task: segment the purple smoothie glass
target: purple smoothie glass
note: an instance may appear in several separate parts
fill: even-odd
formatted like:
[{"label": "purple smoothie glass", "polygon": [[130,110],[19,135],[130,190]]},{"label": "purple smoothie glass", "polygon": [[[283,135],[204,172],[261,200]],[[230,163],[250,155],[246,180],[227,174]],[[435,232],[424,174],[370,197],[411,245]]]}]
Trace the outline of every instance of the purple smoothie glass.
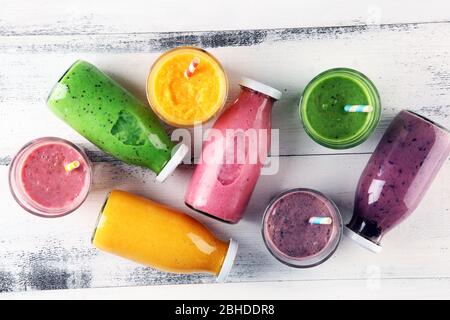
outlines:
[{"label": "purple smoothie glass", "polygon": [[415,210],[441,167],[450,153],[450,132],[441,126],[426,118],[408,110],[403,110],[395,117],[382,138],[361,175],[356,192],[353,217],[344,230],[344,234],[354,240],[362,246],[374,252],[381,251],[380,241],[385,234],[401,222]]},{"label": "purple smoothie glass", "polygon": [[[342,219],[339,210],[332,200],[318,191],[304,188],[297,188],[283,192],[272,200],[267,207],[264,214],[262,224],[262,234],[265,245],[271,254],[279,261],[289,266],[299,268],[307,268],[316,266],[324,262],[333,255],[337,248],[341,238],[343,227]],[[329,219],[329,223],[321,223],[316,220]],[[314,219],[315,223],[309,220]]]}]

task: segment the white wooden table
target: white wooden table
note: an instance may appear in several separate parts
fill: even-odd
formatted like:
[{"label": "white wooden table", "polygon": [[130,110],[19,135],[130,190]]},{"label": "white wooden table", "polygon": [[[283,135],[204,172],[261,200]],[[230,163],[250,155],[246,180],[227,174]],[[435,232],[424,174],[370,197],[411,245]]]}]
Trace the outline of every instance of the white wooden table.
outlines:
[{"label": "white wooden table", "polygon": [[[354,192],[359,175],[390,120],[401,109],[410,108],[450,128],[450,5],[447,0],[422,2],[400,1],[323,0],[309,1],[228,1],[220,4],[205,0],[201,1],[128,1],[115,4],[110,1],[78,1],[71,4],[61,1],[22,1],[0,0],[0,293],[1,298],[318,298],[450,298],[450,161],[446,163],[420,206],[412,216],[383,240],[383,253],[375,255],[344,238],[335,255],[322,266],[306,270],[297,270],[278,263],[264,248],[260,235],[260,221],[263,210],[272,196],[287,188],[308,187],[320,190],[336,201],[346,221],[351,215]],[[237,96],[236,80],[242,74],[282,89],[284,96],[273,111],[273,126],[280,129],[280,170],[277,175],[261,177],[243,221],[236,225],[225,225],[190,211],[183,205],[183,196],[192,168],[188,166],[181,167],[163,185],[153,182],[154,175],[148,170],[125,165],[106,156],[50,113],[45,104],[46,93],[63,70],[78,57],[93,62],[145,101],[145,79],[151,63],[164,49],[181,44],[199,45],[211,51],[224,65],[231,79],[230,100]],[[90,244],[90,237],[98,211],[108,191],[115,187],[141,194],[183,210],[198,218],[223,237],[233,236],[241,243],[235,267],[226,284],[212,284],[213,278],[203,275],[181,276],[164,274],[97,251]],[[10,195],[7,183],[7,171],[12,155],[27,141],[39,136],[60,136],[86,147],[95,164],[95,188],[81,209],[67,217],[51,220],[34,217],[21,210]],[[307,137],[297,117],[297,107],[301,90],[313,76],[328,68],[338,66],[356,68],[369,76],[378,87],[382,98],[383,114],[379,127],[367,142],[352,150],[336,151],[320,147]]]}]

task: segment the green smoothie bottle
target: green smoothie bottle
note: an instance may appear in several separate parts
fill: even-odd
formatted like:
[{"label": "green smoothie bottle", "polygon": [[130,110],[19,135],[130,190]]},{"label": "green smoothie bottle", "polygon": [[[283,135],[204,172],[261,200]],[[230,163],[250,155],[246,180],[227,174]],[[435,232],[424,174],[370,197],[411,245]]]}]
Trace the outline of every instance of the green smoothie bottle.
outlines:
[{"label": "green smoothie bottle", "polygon": [[79,133],[105,152],[127,163],[147,167],[157,174],[156,179],[161,182],[178,166],[188,151],[188,147],[183,144],[175,145],[169,138],[161,124],[150,108],[145,105],[129,92],[93,65],[87,62],[79,60],[70,67],[54,87],[49,95],[47,102],[51,110]]},{"label": "green smoothie bottle", "polygon": [[300,102],[300,116],[305,130],[314,141],[326,147],[336,149],[344,149],[356,146],[365,141],[375,129],[380,119],[381,107],[378,91],[372,82],[364,75],[358,71],[346,68],[335,68],[323,72],[315,77],[306,87]]}]

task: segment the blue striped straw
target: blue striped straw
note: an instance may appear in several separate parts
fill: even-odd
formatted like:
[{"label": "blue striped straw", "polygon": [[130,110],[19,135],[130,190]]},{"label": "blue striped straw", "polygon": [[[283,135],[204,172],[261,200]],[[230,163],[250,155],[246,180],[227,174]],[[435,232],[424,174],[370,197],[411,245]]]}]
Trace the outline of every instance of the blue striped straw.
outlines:
[{"label": "blue striped straw", "polygon": [[332,224],[332,219],[329,217],[312,217],[309,219],[309,223],[311,224],[320,225],[327,225]]},{"label": "blue striped straw", "polygon": [[370,105],[346,105],[345,104],[344,109],[346,112],[359,112],[368,113],[373,111],[373,107]]}]

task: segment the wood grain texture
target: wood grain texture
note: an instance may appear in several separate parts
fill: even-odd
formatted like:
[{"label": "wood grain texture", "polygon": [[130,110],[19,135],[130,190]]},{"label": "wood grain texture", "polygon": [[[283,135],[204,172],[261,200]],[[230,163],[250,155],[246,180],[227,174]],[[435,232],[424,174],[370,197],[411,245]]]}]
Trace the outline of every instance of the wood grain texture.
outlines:
[{"label": "wood grain texture", "polygon": [[450,279],[429,278],[413,279],[382,279],[378,281],[369,278],[356,280],[345,279],[341,280],[328,280],[257,282],[214,284],[178,285],[127,287],[84,289],[36,291],[6,292],[1,295],[2,299],[15,299],[19,298],[28,299],[120,299],[140,299],[144,300],[151,299],[162,300],[166,297],[177,300],[196,299],[201,300],[222,299],[220,300],[233,299],[277,300],[282,299],[374,299],[416,299],[421,296],[430,299],[446,299],[450,293]]},{"label": "wood grain texture", "polygon": [[449,20],[447,0],[430,0],[426,2],[413,1],[367,0],[316,0],[311,2],[284,0],[275,1],[267,0],[235,0],[221,1],[197,0],[193,3],[179,0],[131,0],[126,2],[101,0],[80,0],[68,3],[54,0],[33,0],[32,4],[22,0],[15,1],[0,0],[2,10],[0,18],[0,33],[6,35],[44,35],[67,34],[128,33],[144,32],[230,30],[235,29],[256,29],[290,27],[307,27],[378,24],[437,21]]},{"label": "wood grain texture", "polygon": [[[244,220],[236,225],[226,225],[195,213],[184,207],[182,197],[192,170],[188,166],[181,168],[164,184],[153,183],[153,175],[149,171],[114,163],[98,163],[95,167],[95,186],[86,203],[75,213],[63,218],[52,220],[37,218],[22,211],[9,196],[3,199],[5,208],[10,209],[2,214],[0,222],[2,234],[0,245],[1,266],[0,273],[3,291],[47,289],[187,283],[210,283],[214,281],[212,277],[205,275],[174,275],[162,273],[95,250],[89,242],[99,209],[108,191],[115,188],[131,191],[157,200],[192,214],[223,238],[233,237],[241,244],[235,267],[229,278],[229,282],[346,279],[364,279],[373,276],[373,270],[382,278],[395,279],[433,277],[446,278],[450,277],[449,269],[450,257],[448,253],[450,237],[447,226],[450,221],[448,197],[450,190],[446,179],[450,174],[450,162],[448,161],[420,207],[404,224],[384,240],[385,251],[379,255],[375,255],[360,248],[347,239],[343,240],[336,254],[326,264],[307,270],[296,270],[280,264],[265,250],[260,234],[260,221],[263,210],[270,199],[282,190],[300,186],[321,190],[332,198],[338,204],[345,219],[349,219],[357,176],[365,164],[369,155],[336,155],[326,156],[282,157],[280,166],[281,170],[276,176],[262,176],[255,191]],[[7,166],[1,166],[2,181],[6,180]],[[0,191],[4,196],[8,192],[6,184],[2,183]]]},{"label": "wood grain texture", "polygon": [[[392,118],[400,109],[407,108],[421,113],[449,128],[450,45],[446,40],[450,35],[450,23],[423,23],[417,24],[386,25],[379,27],[363,26],[212,32],[117,34],[92,36],[88,35],[38,36],[24,37],[0,37],[0,65],[2,72],[0,76],[0,125],[4,133],[0,138],[3,148],[0,154],[0,163],[7,163],[19,144],[39,135],[57,135],[62,134],[76,142],[87,143],[47,111],[45,101],[47,93],[64,70],[77,58],[86,59],[98,65],[145,102],[145,79],[151,64],[161,51],[176,45],[191,44],[204,46],[211,50],[223,63],[230,77],[231,89],[229,100],[235,99],[238,90],[237,80],[243,74],[268,83],[282,90],[285,94],[273,112],[273,126],[280,129],[280,155],[327,154],[336,152],[317,145],[307,137],[301,126],[298,116],[298,104],[302,90],[311,78],[325,69],[338,66],[354,67],[367,74],[376,84],[380,92],[383,108],[383,116],[377,130],[366,143],[350,150],[339,151],[339,153],[367,153],[371,152]],[[22,122],[28,124],[37,118],[46,120],[33,123],[34,130],[25,130],[15,121],[10,121],[11,114]]]},{"label": "wood grain texture", "polygon": [[[335,200],[347,221],[352,208],[354,192],[358,177],[386,126],[398,111],[407,107],[450,127],[450,23],[407,23],[376,26],[349,26],[333,27],[158,33],[145,31],[128,33],[102,27],[86,32],[79,25],[70,32],[66,26],[23,25],[11,30],[4,21],[0,28],[0,187],[1,203],[0,228],[0,291],[6,291],[214,282],[213,278],[206,275],[176,275],[161,273],[95,250],[89,242],[99,209],[109,191],[116,188],[138,193],[188,212],[206,224],[223,238],[234,237],[241,243],[235,268],[229,278],[230,282],[351,280],[359,281],[376,277],[389,280],[424,279],[450,279],[449,226],[450,164],[448,160],[417,212],[384,240],[385,251],[378,256],[367,252],[345,239],[331,260],[316,268],[305,270],[292,269],[278,263],[265,249],[260,234],[260,221],[263,210],[270,199],[284,189],[302,186],[320,190]],[[56,118],[45,107],[46,94],[60,74],[77,58],[87,59],[102,68],[140,98],[145,100],[145,79],[150,65],[161,51],[183,43],[207,47],[222,61],[230,76],[232,86],[230,100],[237,96],[237,80],[241,73],[280,88],[285,95],[273,111],[273,126],[280,129],[280,170],[277,175],[261,177],[243,221],[233,226],[214,221],[188,210],[183,204],[184,191],[192,171],[191,166],[182,166],[164,185],[153,182],[154,176],[150,171],[122,164],[101,152]],[[91,159],[95,162],[95,187],[85,204],[75,213],[63,218],[51,220],[38,218],[23,212],[9,195],[6,175],[11,158],[20,146],[32,138],[45,135],[67,138],[87,148]],[[308,138],[301,127],[297,114],[300,93],[309,80],[320,71],[335,66],[348,66],[364,71],[376,84],[382,97],[383,116],[377,130],[367,142],[351,150],[335,151],[318,146]]]}]

